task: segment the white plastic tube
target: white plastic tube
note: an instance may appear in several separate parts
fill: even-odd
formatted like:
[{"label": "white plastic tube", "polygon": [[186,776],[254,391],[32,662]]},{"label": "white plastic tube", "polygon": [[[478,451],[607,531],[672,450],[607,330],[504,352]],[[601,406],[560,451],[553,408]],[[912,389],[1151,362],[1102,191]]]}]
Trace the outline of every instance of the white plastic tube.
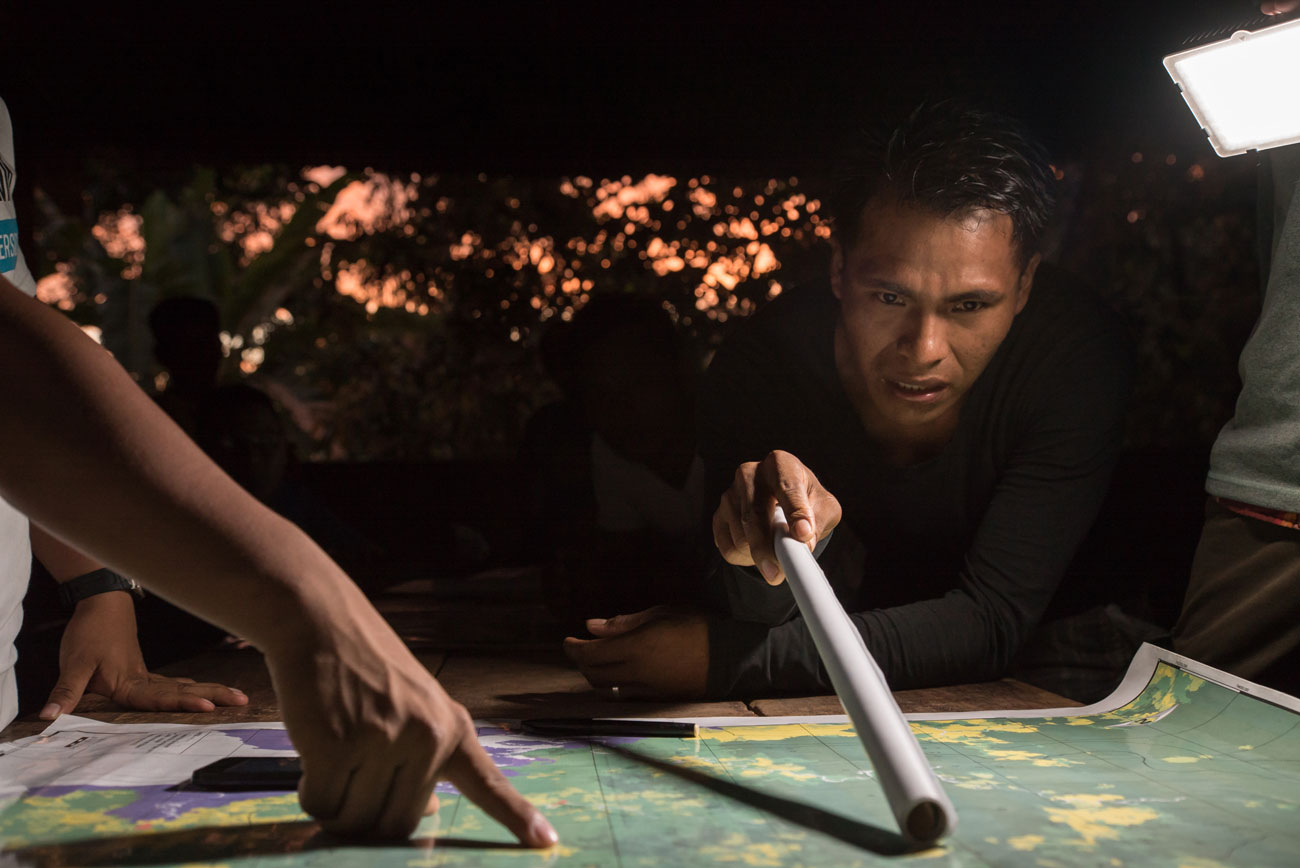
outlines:
[{"label": "white plastic tube", "polygon": [[807,546],[791,537],[784,512],[777,506],[773,520],[777,557],[831,680],[832,685],[865,748],[904,837],[916,843],[930,843],[950,833],[958,823],[956,813],[891,693],[884,677]]}]

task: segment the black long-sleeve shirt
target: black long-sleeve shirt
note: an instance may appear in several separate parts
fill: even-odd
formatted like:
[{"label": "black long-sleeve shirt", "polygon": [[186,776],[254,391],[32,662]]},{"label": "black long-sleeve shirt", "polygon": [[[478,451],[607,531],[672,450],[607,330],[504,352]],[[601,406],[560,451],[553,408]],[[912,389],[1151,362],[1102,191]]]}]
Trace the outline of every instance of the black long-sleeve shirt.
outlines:
[{"label": "black long-sleeve shirt", "polygon": [[[988,366],[967,394],[954,436],[938,456],[912,466],[892,465],[865,430],[838,379],[832,345],[839,304],[826,285],[798,288],[770,304],[723,345],[706,374],[701,405],[701,448],[708,474],[709,502],[716,505],[738,466],[780,448],[797,456],[841,502],[844,518],[818,559],[894,689],[997,678],[1041,617],[1103,500],[1120,443],[1131,368],[1130,347],[1120,322],[1089,293],[1056,282],[1045,267],[1026,305]],[[713,695],[829,688],[829,681],[787,585],[769,586],[753,571],[719,561],[710,582],[728,614],[711,623],[709,687]]]}]

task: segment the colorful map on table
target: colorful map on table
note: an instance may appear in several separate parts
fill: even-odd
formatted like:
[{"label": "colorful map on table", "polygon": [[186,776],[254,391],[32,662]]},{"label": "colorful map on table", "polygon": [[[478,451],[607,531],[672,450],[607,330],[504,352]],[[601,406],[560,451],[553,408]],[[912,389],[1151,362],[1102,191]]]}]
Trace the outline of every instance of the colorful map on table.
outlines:
[{"label": "colorful map on table", "polygon": [[[299,811],[294,794],[211,794],[163,784],[114,785],[132,770],[110,769],[94,784],[29,782],[0,815],[0,865],[339,864],[438,866],[478,865],[635,866],[858,866],[920,860],[932,866],[1141,866],[1151,868],[1296,865],[1300,856],[1300,703],[1147,646],[1112,700],[1085,708],[912,722],[913,727],[961,818],[956,832],[935,847],[910,853],[901,839],[861,744],[847,723],[828,718],[705,727],[700,739],[548,739],[521,734],[508,725],[482,724],[481,739],[518,789],[543,809],[560,833],[562,844],[546,852],[512,847],[509,835],[467,800],[445,787],[441,809],[404,846],[360,847],[331,842]],[[52,744],[94,739],[113,727],[82,720],[71,728],[0,747],[0,778]],[[229,739],[234,753],[280,753],[287,745],[281,730],[227,727],[204,729],[189,750],[209,739]]]}]

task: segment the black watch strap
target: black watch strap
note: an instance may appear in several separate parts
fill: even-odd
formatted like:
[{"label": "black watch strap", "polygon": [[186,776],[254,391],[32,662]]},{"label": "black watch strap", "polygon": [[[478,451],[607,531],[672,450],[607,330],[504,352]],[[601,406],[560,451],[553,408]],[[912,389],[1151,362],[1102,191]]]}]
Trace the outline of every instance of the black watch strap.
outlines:
[{"label": "black watch strap", "polygon": [[58,584],[59,595],[64,605],[69,608],[74,608],[79,601],[91,596],[112,591],[127,591],[138,597],[143,597],[143,590],[138,583],[107,568],[102,568]]}]

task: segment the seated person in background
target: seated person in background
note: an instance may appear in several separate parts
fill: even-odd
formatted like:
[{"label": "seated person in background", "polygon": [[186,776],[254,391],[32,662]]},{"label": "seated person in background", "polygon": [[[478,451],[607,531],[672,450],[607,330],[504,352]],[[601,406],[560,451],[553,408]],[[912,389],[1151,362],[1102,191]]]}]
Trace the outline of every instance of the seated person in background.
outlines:
[{"label": "seated person in background", "polygon": [[[387,558],[384,550],[334,513],[297,480],[292,444],[276,404],[264,391],[246,383],[219,384],[219,369],[222,358],[220,313],[217,305],[207,298],[180,296],[161,300],[150,312],[149,321],[156,359],[168,372],[167,386],[154,396],[161,407],[228,475],[262,502],[299,526],[350,572],[369,595],[411,576],[412,570]],[[169,618],[177,621],[175,628],[166,630],[165,641],[174,642],[178,632],[192,628],[196,637],[210,642],[213,631],[166,607],[151,603],[159,612],[150,614],[151,623],[162,629]]]},{"label": "seated person in background", "polygon": [[[613,613],[690,595],[701,565],[704,466],[695,449],[695,363],[667,312],[652,298],[628,295],[597,296],[577,314],[564,335],[560,361],[551,364],[567,387],[568,418],[581,423],[552,429],[580,432],[581,445],[528,443],[527,453],[543,467],[531,469],[539,479],[555,478],[562,464],[581,484],[541,490],[537,511],[554,533],[550,597],[562,620],[582,619],[594,612]],[[564,527],[547,519],[550,513],[572,516]]]},{"label": "seated person in background", "polygon": [[273,500],[284,484],[291,457],[290,441],[273,403],[265,393],[249,385],[236,384],[214,388],[197,407],[192,437],[207,455],[253,496],[274,508]]},{"label": "seated person in background", "polygon": [[205,298],[185,296],[164,299],[156,304],[150,312],[148,321],[154,344],[154,356],[167,372],[166,387],[156,397],[159,404],[186,433],[194,438],[198,424],[198,418],[205,401],[217,387],[218,375],[223,355],[220,337],[220,314],[216,304]]},{"label": "seated person in background", "polygon": [[[525,531],[528,550],[553,562],[566,546],[561,541],[571,535],[578,539],[589,538],[594,525],[595,505],[591,474],[591,430],[579,401],[569,338],[573,328],[573,322],[553,320],[543,333],[537,350],[543,373],[558,387],[559,397],[535,409],[527,420],[518,455],[518,473],[526,481],[528,516]],[[558,605],[567,613],[570,608],[566,602]]]},{"label": "seated person in background", "polygon": [[830,690],[828,678],[775,559],[771,529],[773,506],[782,505],[795,536],[812,548],[893,689],[993,679],[1002,676],[1047,609],[1104,496],[1120,444],[1131,362],[1124,331],[1090,294],[1035,279],[1041,257],[1037,247],[1053,201],[1053,172],[1041,147],[1011,120],[950,102],[919,107],[898,129],[873,141],[842,179],[831,203],[835,220],[830,282],[785,293],[725,342],[707,373],[701,403],[701,443],[711,496],[721,498],[711,525],[723,559],[711,579],[726,612],[721,618],[651,612],[589,623],[596,640],[566,639],[566,648],[594,684],[620,686],[622,693],[728,696]]},{"label": "seated person in background", "polygon": [[[1206,490],[1210,494],[1202,536],[1195,555],[1183,610],[1174,632],[1174,649],[1190,657],[1274,688],[1300,696],[1300,190],[1300,143],[1261,152],[1260,242],[1263,255],[1263,303],[1259,318],[1239,361],[1242,386],[1233,417],[1221,431],[1212,450]],[[1276,0],[1261,5],[1263,13],[1277,16],[1300,8],[1298,0]]]}]

